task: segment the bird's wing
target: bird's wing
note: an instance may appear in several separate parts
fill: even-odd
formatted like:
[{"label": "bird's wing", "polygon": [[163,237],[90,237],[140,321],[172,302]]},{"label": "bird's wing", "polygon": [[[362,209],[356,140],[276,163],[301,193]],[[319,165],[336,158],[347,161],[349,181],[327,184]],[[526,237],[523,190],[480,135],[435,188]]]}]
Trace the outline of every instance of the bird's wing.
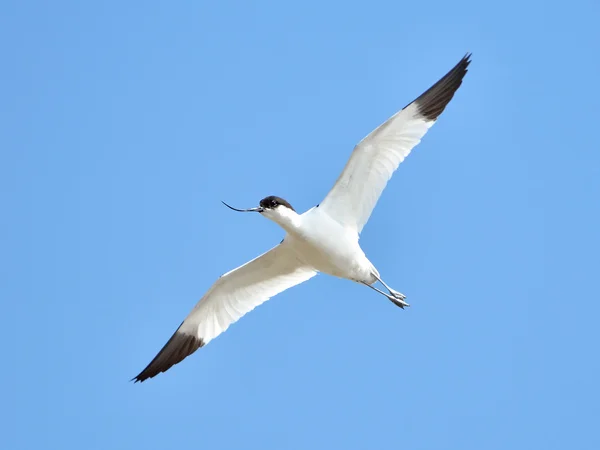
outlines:
[{"label": "bird's wing", "polygon": [[133,379],[137,381],[143,381],[169,369],[222,333],[245,314],[275,295],[315,276],[317,272],[297,259],[289,244],[285,241],[260,256],[220,277],[197,304],[163,348],[145,369]]},{"label": "bird's wing", "polygon": [[419,142],[448,104],[459,87],[470,63],[470,54],[467,54],[456,66],[428,90],[373,131],[356,146],[349,160],[334,186],[320,205],[332,218],[360,233],[368,220],[381,194],[392,175],[399,165]]}]

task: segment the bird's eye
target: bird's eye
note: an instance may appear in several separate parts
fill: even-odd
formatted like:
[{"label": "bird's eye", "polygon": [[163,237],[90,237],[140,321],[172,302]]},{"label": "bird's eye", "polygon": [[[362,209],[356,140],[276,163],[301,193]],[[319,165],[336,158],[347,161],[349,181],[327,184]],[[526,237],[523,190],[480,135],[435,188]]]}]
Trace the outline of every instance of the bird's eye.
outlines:
[{"label": "bird's eye", "polygon": [[275,200],[271,200],[271,207],[273,207],[273,208],[277,206],[277,201]]}]

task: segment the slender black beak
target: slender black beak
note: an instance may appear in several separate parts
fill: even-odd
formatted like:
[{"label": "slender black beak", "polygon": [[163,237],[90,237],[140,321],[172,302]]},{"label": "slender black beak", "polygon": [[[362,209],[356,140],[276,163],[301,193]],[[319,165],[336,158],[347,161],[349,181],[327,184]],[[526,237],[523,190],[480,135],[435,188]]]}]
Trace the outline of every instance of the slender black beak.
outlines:
[{"label": "slender black beak", "polygon": [[246,209],[238,209],[233,207],[222,201],[223,204],[229,208],[235,211],[242,212],[259,212],[259,213],[263,212],[264,209],[262,207],[258,207]]}]

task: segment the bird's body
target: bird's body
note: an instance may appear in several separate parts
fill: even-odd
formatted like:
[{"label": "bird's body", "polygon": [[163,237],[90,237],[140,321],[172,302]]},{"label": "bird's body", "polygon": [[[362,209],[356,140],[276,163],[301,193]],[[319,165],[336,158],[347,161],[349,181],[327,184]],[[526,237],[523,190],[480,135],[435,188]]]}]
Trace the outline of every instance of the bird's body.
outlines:
[{"label": "bird's body", "polygon": [[[265,197],[256,208],[240,210],[227,206],[238,211],[255,211],[280,225],[287,233],[280,244],[251,261],[221,276],[200,300],[160,352],[140,374],[134,380],[143,381],[167,370],[219,335],[242,316],[273,296],[291,287],[308,280],[320,272],[366,285],[380,293],[401,308],[408,306],[404,295],[390,288],[382,279],[359,245],[359,236],[387,183],[398,166],[417,144],[443,111],[460,85],[470,62],[468,54],[455,67],[428,90],[372,132],[357,145],[333,188],[319,205],[299,215],[286,200],[273,196]],[[373,286],[379,281],[387,292]]]},{"label": "bird's body", "polygon": [[[371,284],[376,281],[372,274],[375,269],[360,247],[357,232],[343,225],[330,216],[323,208],[315,207],[300,215],[290,212],[295,215],[293,221],[294,227],[285,227],[287,234],[284,241],[300,260],[317,271],[322,273],[359,282]],[[272,220],[279,223],[277,217]]]}]

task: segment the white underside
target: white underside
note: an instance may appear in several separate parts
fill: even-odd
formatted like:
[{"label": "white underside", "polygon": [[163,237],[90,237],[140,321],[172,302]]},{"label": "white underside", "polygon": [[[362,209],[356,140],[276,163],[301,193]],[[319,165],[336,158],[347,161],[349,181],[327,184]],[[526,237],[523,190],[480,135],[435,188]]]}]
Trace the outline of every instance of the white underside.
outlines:
[{"label": "white underside", "polygon": [[358,242],[358,235],[354,230],[342,225],[337,221],[333,219],[319,207],[315,207],[300,216],[300,225],[295,229],[289,232],[284,241],[290,244],[291,248],[301,261],[315,270],[326,274],[359,282],[372,283],[376,280],[372,272],[378,273],[371,262],[367,259]]}]

